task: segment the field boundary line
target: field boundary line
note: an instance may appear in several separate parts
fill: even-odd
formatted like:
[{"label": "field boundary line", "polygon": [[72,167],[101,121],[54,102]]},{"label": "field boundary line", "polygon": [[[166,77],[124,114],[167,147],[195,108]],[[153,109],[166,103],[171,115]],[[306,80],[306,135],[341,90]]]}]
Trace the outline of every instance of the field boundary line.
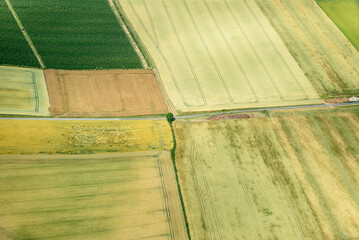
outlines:
[{"label": "field boundary line", "polygon": [[254,12],[252,8],[248,3],[247,0],[243,0],[251,14],[253,16],[257,23],[260,27],[262,31],[265,35],[278,56],[286,67],[295,81],[298,86],[302,91],[305,95],[305,99],[308,100],[309,98],[308,94],[307,93],[291,69],[288,64],[283,57],[279,52],[273,41],[270,37],[267,32],[258,18],[258,17]]},{"label": "field boundary line", "polygon": [[147,62],[139,47],[137,45],[130,32],[125,24],[122,19],[113,1],[114,0],[108,0],[108,3],[118,22],[121,27],[122,28],[130,43],[140,59],[141,62],[144,69],[148,69],[149,67]]},{"label": "field boundary line", "polygon": [[217,212],[216,207],[214,203],[213,198],[209,184],[202,164],[199,152],[196,147],[196,143],[195,136],[193,132],[193,130],[192,123],[188,123],[189,125],[191,137],[191,139],[193,146],[195,157],[195,159],[197,159],[198,164],[202,177],[204,184],[204,186],[208,195],[210,204],[215,218],[215,225],[217,229],[218,234],[220,239],[223,239],[222,228]]},{"label": "field boundary line", "polygon": [[260,57],[258,53],[255,49],[253,45],[249,39],[247,35],[243,29],[241,24],[240,23],[240,22],[233,12],[230,6],[229,5],[227,0],[224,0],[226,7],[230,13],[230,14],[235,21],[242,34],[251,48],[258,61],[262,67],[266,74],[268,78],[271,82],[281,100],[284,101],[283,96],[281,92],[278,87],[273,78],[269,72],[263,61]]},{"label": "field boundary line", "polygon": [[18,26],[23,34],[30,47],[38,61],[40,65],[43,69],[46,68],[46,67],[34,44],[26,30],[20,19],[12,5],[11,1],[9,0],[5,0],[6,3],[13,16],[16,21]]},{"label": "field boundary line", "polygon": [[[153,44],[154,44],[157,51],[160,55],[166,66],[171,76],[173,82],[180,96],[182,101],[187,109],[188,111],[189,109],[189,104],[188,104],[186,99],[184,96],[173,71],[172,67],[170,63],[159,47],[160,46],[156,46],[156,43],[141,19],[131,1],[132,0],[127,1],[133,13],[150,39],[152,43]],[[154,69],[155,74],[158,76],[161,88],[162,93],[166,96],[165,98],[169,107],[172,108],[170,101],[165,93],[165,88],[163,85],[161,75],[158,70]],[[154,61],[152,59],[152,63],[157,69],[157,67]],[[141,40],[143,42],[141,38],[139,37]]]},{"label": "field boundary line", "polygon": [[[320,55],[324,61],[327,65],[331,65],[332,62],[336,62],[335,58],[333,58],[333,54],[330,50],[325,50],[321,43],[322,42],[317,40],[316,34],[310,34],[312,33],[308,30],[308,26],[304,22],[302,17],[298,15],[298,13],[297,9],[293,9],[293,7],[289,1],[287,3],[287,7],[290,8],[291,12],[295,14],[294,15],[298,22],[300,22],[302,28],[308,33],[304,35],[309,37],[307,38],[311,39],[313,44],[317,46],[321,52]],[[335,75],[340,79],[343,81],[339,82],[334,81],[330,78],[332,86],[333,85],[341,85],[340,87],[344,89],[344,88],[348,88],[348,83],[344,80],[343,80],[341,76],[338,76],[338,72],[334,71]],[[342,85],[345,84],[344,86]]]},{"label": "field boundary line", "polygon": [[[256,98],[255,102],[259,102],[259,99],[251,83],[240,62],[238,58],[235,54],[233,49],[229,43],[223,32],[218,23],[213,13],[206,0],[203,0],[203,2],[206,7],[206,8],[211,16],[212,19],[215,24],[217,29],[220,33],[222,38],[236,63],[238,68],[244,76],[245,80],[251,91],[253,96]],[[239,103],[237,102],[233,101],[233,103]]]},{"label": "field boundary line", "polygon": [[14,240],[21,240],[20,238],[13,233],[8,231],[3,227],[0,226],[0,232],[4,233],[4,234]]},{"label": "field boundary line", "polygon": [[[247,190],[247,187],[243,178],[243,177],[240,172],[236,159],[232,150],[230,147],[230,143],[226,137],[224,137],[230,156],[232,164],[233,165],[236,172],[236,174],[241,184],[240,184],[242,188],[244,194],[249,208],[254,221],[255,226],[259,239],[263,240],[263,236],[262,233],[258,219],[257,215],[255,211],[251,200],[249,194]],[[222,120],[219,124],[221,128],[224,128]],[[214,130],[218,133],[219,134],[218,130]]]},{"label": "field boundary line", "polygon": [[172,224],[171,215],[168,202],[168,195],[166,186],[163,175],[162,165],[160,157],[160,155],[157,155],[156,158],[157,165],[158,171],[161,181],[161,185],[163,196],[164,203],[165,205],[166,215],[168,223],[169,232],[170,236],[171,239],[175,239],[175,237]]}]

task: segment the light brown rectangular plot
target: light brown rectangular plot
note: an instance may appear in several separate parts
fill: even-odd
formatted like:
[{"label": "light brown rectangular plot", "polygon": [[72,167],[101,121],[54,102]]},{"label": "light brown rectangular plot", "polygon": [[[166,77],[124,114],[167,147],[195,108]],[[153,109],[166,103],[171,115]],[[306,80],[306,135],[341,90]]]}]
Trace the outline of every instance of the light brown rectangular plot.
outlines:
[{"label": "light brown rectangular plot", "polygon": [[50,110],[52,116],[74,117],[113,117],[160,114],[164,114],[168,112],[168,108],[156,79],[153,71],[149,70],[109,70],[87,71],[57,70],[45,70],[46,81],[50,97]]}]

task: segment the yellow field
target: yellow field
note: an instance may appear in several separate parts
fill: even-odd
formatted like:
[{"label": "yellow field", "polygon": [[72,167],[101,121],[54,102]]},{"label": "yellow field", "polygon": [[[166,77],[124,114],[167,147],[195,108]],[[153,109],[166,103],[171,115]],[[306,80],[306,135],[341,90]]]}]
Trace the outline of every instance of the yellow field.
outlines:
[{"label": "yellow field", "polygon": [[156,120],[152,121],[148,120],[122,121],[84,121],[44,120],[0,120],[0,155],[7,154],[67,154],[80,153],[84,154],[91,153],[114,152],[124,152],[162,150],[169,150],[172,146],[172,135],[168,124],[166,120]]},{"label": "yellow field", "polygon": [[50,239],[69,240],[118,240],[141,239],[187,239],[186,231],[176,184],[172,163],[169,152],[144,152],[140,153],[57,156],[0,156],[0,227],[0,239],[6,239],[6,233],[15,237],[8,239],[27,239],[46,240]]},{"label": "yellow field", "polygon": [[126,16],[151,56],[160,78],[168,95],[178,112],[211,111],[224,109],[247,108],[274,106],[315,104],[320,102],[319,96],[276,32],[265,17],[254,1],[240,0],[173,0],[169,1],[161,0],[116,0]]},{"label": "yellow field", "polygon": [[349,238],[357,239],[359,235],[359,152],[359,107],[343,111],[335,110],[284,113],[262,114],[252,114],[251,119],[211,121],[204,118],[190,121],[180,120],[175,121],[176,136],[178,145],[176,157],[178,172],[188,218],[192,239],[324,239],[322,240]]},{"label": "yellow field", "polygon": [[12,114],[25,115],[48,116],[50,115],[49,108],[49,99],[46,85],[44,75],[42,70],[0,66],[0,114]]}]

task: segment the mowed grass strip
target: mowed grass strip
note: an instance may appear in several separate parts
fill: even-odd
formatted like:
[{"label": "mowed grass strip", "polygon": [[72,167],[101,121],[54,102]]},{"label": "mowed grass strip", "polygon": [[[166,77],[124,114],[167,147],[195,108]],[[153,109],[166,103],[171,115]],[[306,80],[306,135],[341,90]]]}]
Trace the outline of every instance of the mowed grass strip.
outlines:
[{"label": "mowed grass strip", "polygon": [[40,66],[36,58],[26,40],[9,9],[5,1],[0,1],[0,22],[3,24],[0,24],[0,65],[10,65],[32,67],[40,67]]},{"label": "mowed grass strip", "polygon": [[168,95],[179,112],[209,111],[227,109],[272,106],[308,104],[320,102],[319,97],[309,81],[288,51],[278,35],[253,1],[216,0],[212,1],[202,0],[198,1],[178,0],[180,1],[135,0],[131,1],[119,0],[125,14],[152,57]]},{"label": "mowed grass strip", "polygon": [[170,129],[166,120],[157,120],[149,121],[145,120],[127,121],[102,121],[50,120],[0,120],[0,154],[77,154],[81,153],[86,154],[94,153],[113,152],[155,151],[171,149],[172,144],[172,137]]},{"label": "mowed grass strip", "polygon": [[90,0],[85,3],[77,1],[66,2],[58,0],[47,0],[43,1],[29,0],[11,0],[14,8],[42,58],[45,64],[49,68],[64,69],[95,69],[142,68],[140,60],[133,49],[106,0]]},{"label": "mowed grass strip", "polygon": [[358,144],[359,140],[358,127],[359,108],[349,110],[312,112],[273,113],[269,115],[263,114],[253,114],[251,119],[211,121],[202,118],[195,121],[176,121],[175,127],[178,146],[176,155],[180,179],[191,232],[194,239],[319,239],[358,238],[359,221],[357,217],[359,213],[359,164],[358,159],[359,149]]},{"label": "mowed grass strip", "polygon": [[44,70],[50,97],[51,107],[51,115],[65,117],[112,117],[161,114],[165,114],[169,111],[153,71],[149,70],[100,70],[94,71],[52,70]]},{"label": "mowed grass strip", "polygon": [[[179,232],[176,230],[184,227],[182,219],[169,218],[180,216],[177,212],[181,210],[180,206],[170,205],[169,201],[179,203],[178,195],[167,194],[172,188],[176,190],[173,170],[163,166],[172,166],[169,153],[152,152],[154,153],[110,154],[93,156],[83,155],[72,157],[67,156],[49,157],[36,156],[32,157],[0,157],[0,205],[2,210],[0,214],[0,226],[8,232],[12,233],[20,239],[62,239],[66,240],[95,239],[168,239],[174,236],[185,240],[185,230]],[[172,228],[172,222],[178,227]]]},{"label": "mowed grass strip", "polygon": [[336,23],[345,25],[348,30],[358,33],[358,11],[355,0],[351,1],[344,0],[336,1],[316,1],[308,0],[286,1],[267,0],[269,1],[256,0],[256,2],[264,14],[279,34],[291,54],[299,64],[319,94],[324,98],[330,97],[359,95],[359,53],[333,22],[319,6],[317,2],[324,6],[337,6],[332,14],[327,13],[331,17],[335,13],[338,17]]},{"label": "mowed grass strip", "polygon": [[359,51],[359,30],[358,32],[359,26],[359,0],[320,0],[317,1],[319,5],[333,21],[339,28],[348,38]]},{"label": "mowed grass strip", "polygon": [[49,98],[46,85],[43,71],[38,69],[9,67],[0,66],[0,113],[3,114],[31,115],[38,116],[50,116],[49,107]]}]

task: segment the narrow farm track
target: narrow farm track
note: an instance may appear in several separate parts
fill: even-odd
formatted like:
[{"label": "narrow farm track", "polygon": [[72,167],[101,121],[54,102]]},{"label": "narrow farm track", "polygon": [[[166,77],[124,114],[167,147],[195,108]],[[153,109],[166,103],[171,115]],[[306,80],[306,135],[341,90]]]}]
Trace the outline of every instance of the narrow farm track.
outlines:
[{"label": "narrow farm track", "polygon": [[113,1],[115,0],[108,0],[109,5],[115,16],[118,22],[122,28],[128,39],[130,43],[140,59],[143,67],[145,69],[149,69],[148,63],[147,62],[141,51],[137,45],[130,32],[125,24],[122,19],[119,13],[114,2]]},{"label": "narrow farm track", "polygon": [[[225,114],[242,113],[250,112],[269,111],[283,110],[304,109],[309,108],[307,109],[314,108],[324,108],[337,107],[344,106],[359,105],[359,103],[355,102],[347,103],[323,104],[308,105],[298,106],[289,106],[270,108],[263,108],[249,109],[239,110],[225,111],[209,113],[195,114],[183,115],[175,116],[176,119],[188,119],[206,116],[212,116]],[[19,117],[0,117],[0,119],[9,120],[44,120],[63,121],[61,120],[70,121],[78,120],[81,121],[106,121],[111,120],[115,121],[138,120],[163,120],[167,117],[137,117],[115,118],[41,118]]]},{"label": "narrow farm track", "polygon": [[11,1],[9,0],[5,0],[6,4],[7,4],[9,9],[14,17],[20,29],[33,52],[42,68],[46,68],[46,67],[41,57],[31,39],[25,28],[17,14],[12,5]]}]

